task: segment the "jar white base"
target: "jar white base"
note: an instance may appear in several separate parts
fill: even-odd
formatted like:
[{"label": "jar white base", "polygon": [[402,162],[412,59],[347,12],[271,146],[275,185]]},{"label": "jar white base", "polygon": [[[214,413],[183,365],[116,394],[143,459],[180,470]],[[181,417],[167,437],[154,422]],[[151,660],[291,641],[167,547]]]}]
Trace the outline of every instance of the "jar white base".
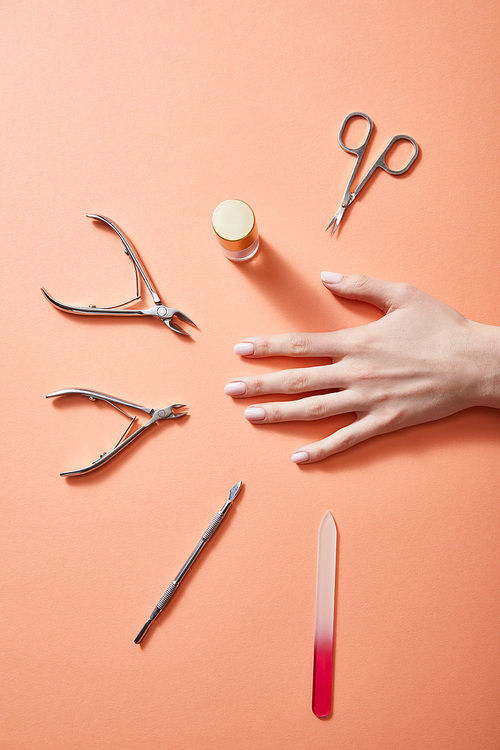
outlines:
[{"label": "jar white base", "polygon": [[232,261],[238,262],[245,261],[249,260],[255,256],[259,247],[259,237],[257,237],[253,243],[247,248],[243,250],[239,251],[232,251],[222,247],[221,248],[226,257]]}]

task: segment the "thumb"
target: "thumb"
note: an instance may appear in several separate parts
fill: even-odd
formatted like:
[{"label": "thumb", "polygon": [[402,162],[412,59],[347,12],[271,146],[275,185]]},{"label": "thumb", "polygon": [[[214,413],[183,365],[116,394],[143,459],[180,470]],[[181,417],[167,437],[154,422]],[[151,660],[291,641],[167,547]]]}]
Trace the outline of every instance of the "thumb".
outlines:
[{"label": "thumb", "polygon": [[405,295],[405,289],[410,289],[410,285],[385,281],[363,275],[348,275],[344,276],[340,274],[326,271],[321,273],[321,280],[330,291],[336,295],[350,299],[363,301],[374,305],[385,313],[403,304]]}]

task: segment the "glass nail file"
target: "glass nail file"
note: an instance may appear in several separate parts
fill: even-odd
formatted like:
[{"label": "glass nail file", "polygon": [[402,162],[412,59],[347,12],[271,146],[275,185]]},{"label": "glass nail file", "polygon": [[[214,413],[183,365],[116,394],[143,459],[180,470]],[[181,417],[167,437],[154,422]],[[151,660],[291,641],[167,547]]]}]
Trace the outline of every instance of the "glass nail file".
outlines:
[{"label": "glass nail file", "polygon": [[233,501],[241,489],[242,483],[241,481],[232,487],[229,494],[228,500],[218,512],[207,528],[193,551],[177,575],[169,585],[158,602],[152,613],[134,640],[134,643],[140,643],[152,624],[174,595],[180,583],[208,541],[222,522],[231,506]]},{"label": "glass nail file", "polygon": [[319,530],[318,541],[316,604],[313,671],[312,710],[317,717],[326,717],[331,711],[331,699],[333,656],[333,645],[336,567],[337,531],[333,517],[329,511],[322,518]]}]

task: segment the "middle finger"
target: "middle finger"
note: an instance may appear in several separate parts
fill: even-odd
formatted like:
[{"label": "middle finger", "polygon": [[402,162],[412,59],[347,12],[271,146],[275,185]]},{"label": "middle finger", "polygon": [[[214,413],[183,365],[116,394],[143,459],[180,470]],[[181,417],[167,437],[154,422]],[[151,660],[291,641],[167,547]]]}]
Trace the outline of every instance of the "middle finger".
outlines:
[{"label": "middle finger", "polygon": [[247,376],[232,380],[224,388],[226,394],[235,397],[247,397],[261,394],[274,393],[289,394],[328,389],[334,389],[344,387],[345,383],[342,377],[342,368],[337,364],[332,364],[313,367],[289,369],[255,376]]}]

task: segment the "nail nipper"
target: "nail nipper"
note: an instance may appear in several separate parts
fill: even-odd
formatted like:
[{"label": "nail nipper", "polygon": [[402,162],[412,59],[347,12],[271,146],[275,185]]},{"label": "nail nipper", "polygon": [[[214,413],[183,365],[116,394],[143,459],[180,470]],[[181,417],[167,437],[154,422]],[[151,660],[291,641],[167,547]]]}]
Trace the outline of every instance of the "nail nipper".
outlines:
[{"label": "nail nipper", "polygon": [[[42,287],[42,291],[46,298],[56,307],[65,312],[77,314],[128,316],[151,316],[159,319],[172,330],[183,335],[190,336],[172,319],[175,317],[194,326],[195,324],[190,318],[178,309],[168,307],[162,301],[136,251],[121,229],[110,219],[100,215],[92,214],[87,214],[87,217],[104,223],[110,227],[120,238],[127,254],[133,263],[136,281],[136,296],[125,302],[108,307],[86,306],[75,306],[59,302],[55,299]],[[141,276],[154,302],[154,306],[147,309],[118,309],[141,299],[139,275]]]},{"label": "nail nipper", "polygon": [[[80,395],[88,398],[92,401],[103,401],[119,411],[131,420],[116,444],[111,450],[101,453],[100,457],[89,465],[79,469],[61,472],[61,476],[72,476],[84,474],[100,467],[115,456],[151,426],[162,420],[175,419],[187,416],[187,411],[178,411],[187,407],[183,404],[175,404],[159,409],[146,407],[93,390],[78,388],[69,388],[60,390],[47,394],[46,398],[70,395]],[[130,434],[130,428],[137,421],[137,417],[129,414],[121,407],[126,407],[141,411],[149,415],[150,419]]]}]

